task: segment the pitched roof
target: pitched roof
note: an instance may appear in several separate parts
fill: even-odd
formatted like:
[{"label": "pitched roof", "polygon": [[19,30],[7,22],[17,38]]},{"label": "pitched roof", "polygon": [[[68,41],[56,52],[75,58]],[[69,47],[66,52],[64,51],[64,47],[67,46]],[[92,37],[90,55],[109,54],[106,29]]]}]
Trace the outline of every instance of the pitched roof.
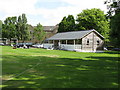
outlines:
[{"label": "pitched roof", "polygon": [[[46,31],[50,31],[50,32],[58,28],[57,24],[56,26],[43,26],[43,30]],[[35,25],[33,29],[36,27]]]},{"label": "pitched roof", "polygon": [[43,30],[46,31],[52,31],[57,27],[55,26],[43,26]]},{"label": "pitched roof", "polygon": [[95,32],[100,36],[100,37],[105,38],[95,30],[94,29],[90,30],[78,31],[66,32],[62,33],[58,33],[51,37],[46,40],[69,40],[80,39],[87,35],[88,34],[94,31]]}]

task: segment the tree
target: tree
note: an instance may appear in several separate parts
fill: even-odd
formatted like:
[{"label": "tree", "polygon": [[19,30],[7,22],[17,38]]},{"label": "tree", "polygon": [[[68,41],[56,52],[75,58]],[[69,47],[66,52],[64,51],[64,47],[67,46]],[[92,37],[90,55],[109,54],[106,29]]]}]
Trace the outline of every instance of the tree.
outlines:
[{"label": "tree", "polygon": [[119,47],[120,49],[120,12],[119,14],[115,14],[112,18],[111,16],[111,29],[110,33],[111,39],[110,37],[111,41],[111,44],[116,47]]},{"label": "tree", "polygon": [[66,18],[67,21],[67,26],[68,24],[67,28],[67,31],[74,31],[75,27],[75,20],[73,16],[74,15],[68,15],[67,20]]},{"label": "tree", "polygon": [[64,18],[62,20],[59,24],[58,32],[66,32],[67,30],[66,26],[67,28],[67,24],[66,17],[62,17]]},{"label": "tree", "polygon": [[76,30],[86,30],[95,29],[96,30],[105,37],[105,41],[108,42],[109,40],[109,31],[110,31],[109,27],[109,23],[105,16],[104,12],[99,9],[94,8],[93,9],[89,9],[83,10],[79,15],[78,13],[77,18],[76,22],[77,20]]},{"label": "tree", "polygon": [[0,38],[2,38],[2,21],[0,19]]},{"label": "tree", "polygon": [[7,20],[5,20],[3,25],[2,28],[2,37],[5,38],[11,39],[12,38],[17,38],[18,40],[22,40],[24,43],[24,41],[29,39],[28,27],[26,15],[24,14],[21,15],[23,16],[19,16],[17,21],[17,17],[16,16],[14,17],[9,17],[5,19]]},{"label": "tree", "polygon": [[23,23],[20,23],[21,25],[20,31],[21,35],[21,41],[22,39],[24,43],[24,41],[29,39],[28,27],[26,15],[24,14],[22,14],[21,22]]},{"label": "tree", "polygon": [[28,27],[26,15],[24,14],[23,13],[21,17],[21,14],[18,18],[16,27],[17,29],[17,33],[16,34],[18,38],[18,40],[22,40],[24,43],[25,40],[29,40],[29,36],[30,36],[28,31]]},{"label": "tree", "polygon": [[16,32],[18,39],[18,40],[22,40],[22,29],[21,31],[22,27],[21,29],[22,25],[22,20],[21,16],[19,16],[17,22],[16,28],[17,30],[17,34]]},{"label": "tree", "polygon": [[110,18],[116,14],[120,12],[120,0],[106,0],[105,3],[106,5],[107,3],[107,10],[108,8],[107,17]]},{"label": "tree", "polygon": [[111,30],[110,31],[110,35],[111,45],[113,45],[115,47],[120,47],[120,0],[112,0],[114,1],[109,2],[111,1],[105,1],[105,5],[106,3],[108,7],[108,14],[107,15],[110,20],[110,26]]},{"label": "tree", "polygon": [[40,23],[38,24],[37,25],[34,29],[34,30],[33,34],[35,39],[39,41],[39,43],[43,43],[42,42],[45,38],[45,31],[43,29],[42,25]]},{"label": "tree", "polygon": [[9,17],[5,19],[7,20],[5,20],[3,25],[2,28],[2,37],[5,38],[11,39],[12,38],[16,38],[17,37],[16,34],[16,23],[17,17],[16,16],[14,17]]},{"label": "tree", "polygon": [[68,15],[67,19],[66,17],[62,17],[64,18],[62,20],[59,24],[58,32],[63,32],[74,31],[75,29],[75,20],[73,16],[74,15]]}]

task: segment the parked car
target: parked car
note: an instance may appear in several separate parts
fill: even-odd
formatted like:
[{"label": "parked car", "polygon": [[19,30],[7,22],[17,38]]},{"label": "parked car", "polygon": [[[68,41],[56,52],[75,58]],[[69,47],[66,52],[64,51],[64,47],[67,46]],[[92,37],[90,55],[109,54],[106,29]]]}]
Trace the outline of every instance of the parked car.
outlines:
[{"label": "parked car", "polygon": [[26,46],[29,47],[27,48],[32,47],[33,43],[20,43],[16,44],[17,48]]},{"label": "parked car", "polygon": [[5,44],[4,43],[0,43],[0,46],[4,46]]},{"label": "parked car", "polygon": [[43,48],[43,44],[36,44],[32,45],[33,47],[38,48]]},{"label": "parked car", "polygon": [[113,46],[109,46],[105,48],[108,50],[113,50],[114,47]]},{"label": "parked car", "polygon": [[120,51],[120,48],[114,48],[111,50],[116,51]]}]

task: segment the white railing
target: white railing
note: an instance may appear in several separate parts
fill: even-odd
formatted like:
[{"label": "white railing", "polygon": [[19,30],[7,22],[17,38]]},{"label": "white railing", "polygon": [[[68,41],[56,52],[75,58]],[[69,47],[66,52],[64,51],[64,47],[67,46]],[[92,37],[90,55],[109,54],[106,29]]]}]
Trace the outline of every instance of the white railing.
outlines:
[{"label": "white railing", "polygon": [[81,45],[77,45],[67,44],[60,44],[61,48],[69,50],[81,49]]},{"label": "white railing", "polygon": [[44,43],[43,46],[45,48],[49,48],[53,46],[55,44]]},{"label": "white railing", "polygon": [[[78,45],[68,44],[60,44],[59,48],[61,49],[72,50],[81,50],[81,45],[76,44]],[[54,47],[54,44],[44,43],[43,46],[45,48],[52,48],[53,45]]]},{"label": "white railing", "polygon": [[82,47],[82,45],[77,45],[79,44],[75,45],[75,49],[81,49]]}]

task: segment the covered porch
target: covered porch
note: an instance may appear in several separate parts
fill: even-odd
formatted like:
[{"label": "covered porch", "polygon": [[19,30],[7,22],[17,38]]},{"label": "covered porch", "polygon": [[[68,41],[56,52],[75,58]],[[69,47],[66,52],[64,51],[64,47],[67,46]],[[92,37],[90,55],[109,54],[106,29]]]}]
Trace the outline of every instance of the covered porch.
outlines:
[{"label": "covered porch", "polygon": [[44,42],[43,46],[44,44],[44,48],[51,48],[63,50],[71,50],[72,51],[77,50],[81,50],[82,48],[82,39],[76,39],[74,40],[48,40],[45,42]]}]

